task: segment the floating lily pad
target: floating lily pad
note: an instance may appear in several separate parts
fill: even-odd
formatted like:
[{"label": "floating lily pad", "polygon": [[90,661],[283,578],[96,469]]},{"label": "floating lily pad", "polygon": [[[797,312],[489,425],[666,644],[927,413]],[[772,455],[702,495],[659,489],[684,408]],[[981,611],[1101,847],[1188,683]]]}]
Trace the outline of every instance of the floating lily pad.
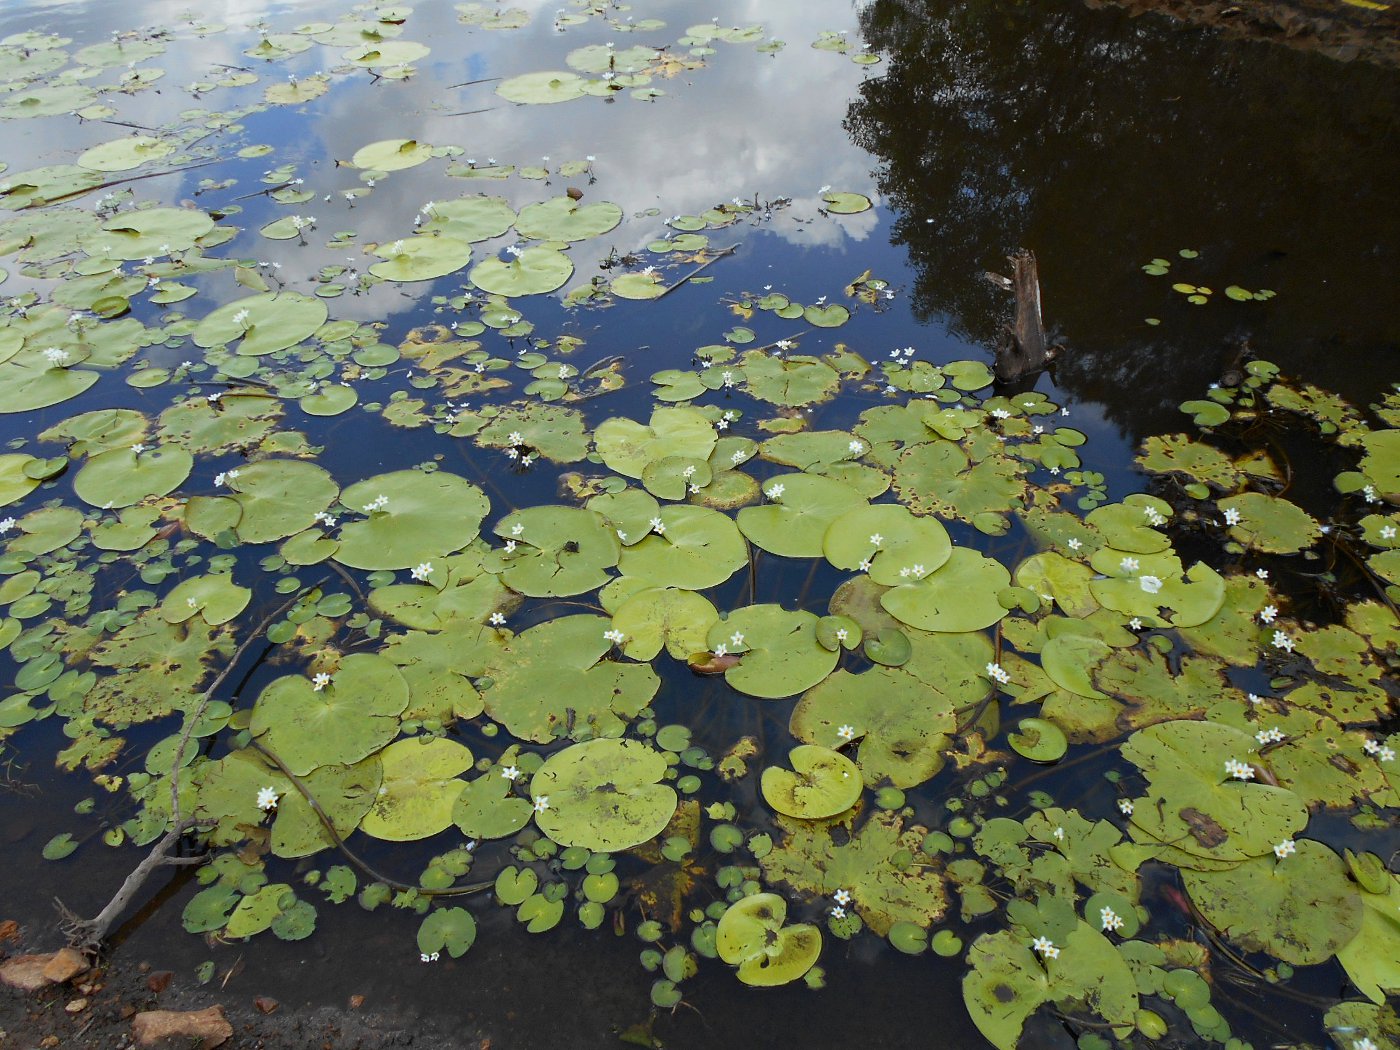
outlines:
[{"label": "floating lily pad", "polygon": [[411,168],[423,163],[433,156],[433,146],[410,139],[385,139],[364,146],[357,150],[351,159],[351,164],[358,168],[390,172]]},{"label": "floating lily pad", "polygon": [[736,519],[740,530],[756,545],[772,553],[792,557],[821,557],[824,552],[824,539],[832,523],[854,509],[865,506],[866,500],[860,493],[839,481],[809,474],[782,474],[770,479],[763,487],[771,502],[766,506],[743,508]]},{"label": "floating lily pad", "polygon": [[177,487],[188,477],[193,465],[193,457],[181,448],[159,447],[138,453],[128,449],[114,449],[91,457],[74,479],[74,492],[92,506],[107,508],[127,507],[153,496],[163,496]]},{"label": "floating lily pad", "polygon": [[542,203],[529,205],[522,209],[515,224],[519,235],[530,239],[556,241],[580,241],[604,234],[613,229],[622,221],[622,209],[610,202],[581,203],[568,196],[561,196]]},{"label": "floating lily pad", "polygon": [[856,764],[837,751],[817,745],[803,744],[792,749],[788,755],[793,771],[777,766],[771,766],[762,771],[761,790],[765,801],[777,812],[804,819],[820,819],[834,816],[848,810],[859,798],[864,785]]},{"label": "floating lily pad", "polygon": [[496,86],[496,93],[509,101],[524,104],[546,104],[567,101],[581,97],[585,92],[585,79],[577,74],[565,71],[546,71],[526,74],[506,79]]},{"label": "floating lily pad", "polygon": [[316,520],[316,515],[327,510],[337,495],[338,486],[325,470],[314,464],[298,460],[265,460],[237,469],[237,475],[226,482],[242,512],[235,523],[239,539],[246,543],[263,543],[282,539],[309,528]]},{"label": "floating lily pad", "polygon": [[715,943],[718,954],[726,962],[739,967],[738,978],[746,984],[763,987],[777,986],[800,978],[814,965],[821,952],[821,935],[817,927],[805,924],[784,927],[787,907],[782,897],[771,893],[758,893],[741,899],[729,907],[719,921]]},{"label": "floating lily pad", "polygon": [[428,838],[452,825],[454,808],[467,783],[458,777],[472,766],[471,751],[458,742],[444,738],[412,738],[396,741],[378,753],[384,777],[375,802],[361,822],[361,830],[375,838],[399,842]]},{"label": "floating lily pad", "polygon": [[803,610],[790,612],[773,603],[743,607],[710,629],[709,642],[712,651],[722,644],[729,653],[742,655],[742,659],[724,673],[728,684],[741,692],[762,698],[777,699],[800,693],[825,678],[837,664],[838,654],[822,646],[817,638],[818,616]]},{"label": "floating lily pad", "polygon": [[510,297],[551,292],[565,284],[573,272],[573,264],[563,252],[546,247],[528,247],[510,260],[488,259],[472,268],[469,276],[472,283],[478,288],[489,293]]},{"label": "floating lily pad", "polygon": [[309,337],[324,324],[328,315],[328,307],[320,300],[289,291],[250,296],[224,305],[206,316],[194,329],[190,337],[199,346],[208,348],[222,345],[237,346],[237,352],[245,356],[260,356],[288,348]]},{"label": "floating lily pad", "polygon": [[866,570],[873,581],[886,586],[896,586],[909,580],[912,566],[920,566],[919,577],[937,571],[952,555],[952,545],[946,529],[936,519],[915,516],[905,507],[895,504],[880,504],[851,510],[832,521],[823,537],[823,551],[828,561],[838,568],[853,571],[868,563]]},{"label": "floating lily pad", "polygon": [[596,852],[614,852],[647,842],[663,831],[675,812],[678,799],[672,787],[659,783],[669,767],[661,754],[639,741],[602,739],[575,744],[551,756],[532,778],[530,789],[538,807],[543,797],[545,808],[536,813],[536,823],[550,838],[564,846],[581,846]]},{"label": "floating lily pad", "polygon": [[380,245],[373,252],[384,260],[373,264],[369,268],[372,274],[383,279],[405,282],[431,280],[454,272],[466,266],[472,256],[472,247],[468,241],[444,234],[420,234]]},{"label": "floating lily pad", "polygon": [[[340,563],[360,569],[406,569],[462,549],[475,537],[489,504],[482,491],[459,476],[443,471],[424,473],[412,469],[387,473],[347,487],[340,497],[346,506],[369,515],[364,519],[343,524],[340,535],[341,545],[335,556]],[[382,496],[386,502],[375,505]]]},{"label": "floating lily pad", "polygon": [[843,191],[824,193],[821,198],[825,211],[832,214],[856,214],[868,210],[873,206],[870,198],[861,194]]},{"label": "floating lily pad", "polygon": [[693,591],[718,586],[748,563],[748,547],[733,519],[717,511],[695,506],[669,506],[659,511],[660,531],[647,523],[645,539],[622,547],[617,560],[618,569],[625,575],[659,586],[671,585]]},{"label": "floating lily pad", "polygon": [[1000,563],[969,549],[960,547],[953,549],[947,562],[938,570],[916,581],[901,584],[880,596],[881,607],[903,623],[926,631],[961,632],[982,630],[1002,619],[1008,613],[996,596],[1010,581],[1010,574]]}]

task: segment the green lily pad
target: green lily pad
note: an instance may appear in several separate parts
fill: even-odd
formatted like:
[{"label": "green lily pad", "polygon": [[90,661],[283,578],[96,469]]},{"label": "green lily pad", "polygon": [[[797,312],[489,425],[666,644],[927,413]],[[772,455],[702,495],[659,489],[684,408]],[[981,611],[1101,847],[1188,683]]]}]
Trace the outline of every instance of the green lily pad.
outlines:
[{"label": "green lily pad", "polygon": [[762,773],[761,790],[765,801],[777,812],[804,819],[822,819],[846,812],[859,798],[864,785],[856,764],[838,752],[818,745],[801,744],[788,753],[792,771],[776,766],[767,767]]},{"label": "green lily pad", "polygon": [[844,191],[836,191],[822,194],[821,198],[824,206],[824,210],[832,214],[856,214],[868,210],[873,206],[869,197],[856,193]]},{"label": "green lily pad", "polygon": [[425,473],[412,469],[380,475],[345,488],[340,502],[369,516],[342,526],[336,560],[345,565],[363,569],[406,569],[462,549],[475,538],[490,503],[480,489],[458,476],[444,471]]},{"label": "green lily pad", "polygon": [[231,621],[245,609],[251,598],[252,590],[233,583],[231,576],[226,574],[212,574],[183,581],[167,595],[161,606],[161,614],[168,622],[178,623],[199,615],[210,625],[218,625]]},{"label": "green lily pad", "polygon": [[672,658],[685,661],[694,653],[705,651],[709,630],[720,617],[712,603],[693,591],[670,587],[647,587],[631,595],[613,614],[613,628],[623,633],[622,652],[639,661],[652,661],[664,647]]},{"label": "green lily pad", "polygon": [[420,228],[420,233],[441,234],[463,242],[477,242],[501,236],[515,224],[516,214],[504,197],[475,194],[447,201],[436,201],[429,205],[426,212],[426,220]]},{"label": "green lily pad", "polygon": [[361,822],[360,830],[377,839],[400,842],[427,838],[452,826],[455,803],[467,785],[458,776],[472,766],[471,751],[461,744],[447,738],[411,738],[392,742],[379,753],[384,777],[375,802]]},{"label": "green lily pad", "polygon": [[996,596],[1010,581],[1010,574],[1000,563],[969,549],[960,547],[953,549],[947,562],[936,571],[918,580],[902,584],[884,593],[880,599],[881,606],[901,622],[923,630],[960,633],[985,629],[1003,618],[1007,612]]},{"label": "green lily pad", "polygon": [[90,505],[105,508],[127,507],[153,496],[163,496],[177,487],[188,477],[193,465],[193,457],[181,448],[158,447],[138,453],[128,448],[111,450],[91,457],[74,479],[74,492]]},{"label": "green lily pad", "polygon": [[697,506],[667,506],[656,515],[662,526],[659,530],[648,522],[645,538],[622,547],[617,559],[618,568],[625,576],[645,581],[655,586],[669,585],[695,591],[718,586],[748,563],[748,547],[732,518],[720,512]]},{"label": "green lily pad", "polygon": [[291,347],[309,337],[324,324],[328,315],[328,308],[323,301],[293,292],[259,294],[225,304],[212,312],[196,325],[190,336],[196,345],[207,348],[224,345],[237,346],[237,353],[246,356],[261,356]]},{"label": "green lily pad", "polygon": [[151,256],[187,251],[214,229],[214,220],[201,210],[178,208],[153,208],[142,211],[124,211],[103,222],[101,229],[81,239],[81,246],[90,256],[120,260],[136,260]]},{"label": "green lily pad", "polygon": [[355,152],[350,163],[357,168],[391,172],[414,167],[425,162],[433,156],[433,146],[410,139],[385,139],[363,146]]},{"label": "green lily pad", "polygon": [[910,580],[912,566],[919,566],[918,579],[939,569],[952,556],[952,545],[946,529],[936,519],[915,516],[905,507],[894,504],[880,504],[851,510],[832,521],[823,537],[823,551],[828,561],[838,568],[853,571],[868,563],[866,570],[873,581],[885,586],[897,586]]},{"label": "green lily pad", "polygon": [[449,235],[428,233],[418,235],[378,245],[372,252],[384,261],[372,264],[369,269],[372,274],[383,279],[404,282],[431,280],[461,270],[470,260],[473,251],[470,242]]},{"label": "green lily pad", "polygon": [[512,588],[524,594],[537,597],[574,595],[593,590],[607,581],[610,569],[618,563],[621,548],[614,531],[598,512],[574,507],[555,506],[525,508],[506,517],[495,526],[495,532],[515,546],[514,550],[501,554],[501,578]]},{"label": "green lily pad", "polygon": [[469,783],[458,797],[454,807],[453,820],[464,835],[479,839],[503,838],[515,834],[528,823],[534,812],[531,801],[511,793],[512,780],[503,775],[501,768],[493,768]]},{"label": "green lily pad", "polygon": [[509,101],[524,104],[548,104],[568,101],[582,96],[585,92],[585,79],[577,74],[565,71],[547,71],[526,74],[506,79],[496,86],[496,93]]},{"label": "green lily pad", "polygon": [[250,731],[283,760],[291,771],[302,777],[319,766],[352,764],[378,751],[399,734],[399,716],[409,702],[409,687],[397,668],[382,655],[363,653],[346,656],[334,671],[329,683],[317,690],[309,676],[287,675],[274,680],[263,690],[253,708]]},{"label": "green lily pad", "polygon": [[39,462],[36,458],[25,454],[0,454],[0,506],[7,506],[18,501],[38,487],[40,481],[29,474],[30,469]]},{"label": "green lily pad", "polygon": [[1293,503],[1261,493],[1247,492],[1218,501],[1218,505],[1223,513],[1238,517],[1238,523],[1229,527],[1231,536],[1252,549],[1278,554],[1291,554],[1311,546],[1321,535],[1320,527],[1312,517]]},{"label": "green lily pad", "polygon": [[783,898],[773,893],[758,893],[741,899],[729,907],[719,921],[715,943],[720,959],[739,967],[739,979],[746,984],[762,987],[778,986],[800,978],[814,965],[821,952],[821,935],[817,927],[805,924],[784,927],[787,906]]},{"label": "green lily pad", "polygon": [[1020,720],[1016,731],[1008,734],[1008,743],[1017,753],[1030,760],[1045,763],[1053,763],[1063,758],[1067,750],[1067,741],[1064,731],[1052,722],[1043,718],[1029,718]]},{"label": "green lily pad", "polygon": [[528,205],[521,210],[515,224],[518,232],[522,237],[539,240],[558,241],[582,241],[609,232],[622,221],[622,209],[609,201],[582,204],[568,196],[561,196],[542,203]]},{"label": "green lily pad", "polygon": [[509,297],[551,292],[565,284],[573,273],[573,263],[564,253],[555,249],[537,246],[526,248],[508,262],[493,258],[478,264],[470,271],[469,278],[475,286],[485,292]]},{"label": "green lily pad", "polygon": [[89,169],[106,172],[127,171],[154,160],[160,159],[174,152],[175,146],[160,139],[145,135],[130,135],[91,147],[83,152],[78,159],[78,164]]},{"label": "green lily pad", "polygon": [[742,659],[724,673],[730,686],[748,695],[771,699],[796,695],[825,678],[835,668],[839,655],[821,645],[817,637],[818,616],[804,610],[787,611],[774,603],[744,607],[711,628],[708,641],[711,651],[742,655]]},{"label": "green lily pad", "polygon": [[737,518],[738,527],[751,542],[772,553],[789,557],[810,558],[823,556],[824,540],[832,523],[849,512],[866,505],[866,500],[860,493],[839,481],[809,474],[785,474],[774,476],[762,488],[772,502],[764,506],[743,508]]},{"label": "green lily pad", "polygon": [[336,498],[338,487],[332,477],[321,467],[299,460],[274,460],[261,461],[238,469],[235,476],[227,479],[227,484],[241,512],[235,526],[239,539],[249,544],[273,542],[308,529]]},{"label": "green lily pad", "polygon": [[678,798],[672,787],[659,783],[669,767],[661,754],[639,741],[602,739],[577,743],[550,757],[532,778],[530,789],[536,805],[536,823],[550,838],[564,846],[581,846],[596,852],[616,852],[651,840],[664,829],[675,812]]}]

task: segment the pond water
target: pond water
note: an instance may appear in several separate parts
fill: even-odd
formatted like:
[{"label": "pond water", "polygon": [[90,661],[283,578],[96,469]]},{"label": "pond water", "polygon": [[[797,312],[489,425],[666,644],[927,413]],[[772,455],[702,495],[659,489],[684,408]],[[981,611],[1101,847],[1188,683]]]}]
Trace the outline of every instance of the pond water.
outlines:
[{"label": "pond water", "polygon": [[[0,4],[0,416],[4,512],[0,817],[5,915],[42,928],[53,899],[93,916],[171,823],[171,786],[213,863],[153,881],[109,943],[186,975],[297,1003],[368,1002],[505,1046],[772,1043],[1055,1047],[1127,1045],[1386,1045],[1400,1030],[1383,997],[1399,987],[1400,883],[1392,873],[1396,551],[1400,90],[1396,72],[1075,3],[635,3],[361,5],[144,2]],[[1013,301],[987,277],[1023,247],[1037,254],[1055,368],[1003,386],[988,371]]]}]

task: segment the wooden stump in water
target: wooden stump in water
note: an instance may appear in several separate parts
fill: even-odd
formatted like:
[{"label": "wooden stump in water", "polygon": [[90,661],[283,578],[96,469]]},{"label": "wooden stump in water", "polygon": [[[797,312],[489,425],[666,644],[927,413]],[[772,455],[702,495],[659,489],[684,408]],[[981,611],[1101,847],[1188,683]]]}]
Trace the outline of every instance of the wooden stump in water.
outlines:
[{"label": "wooden stump in water", "polygon": [[1011,279],[993,277],[994,282],[1015,294],[1015,323],[995,351],[995,373],[999,381],[1010,382],[1043,370],[1055,356],[1055,348],[1049,345],[1042,321],[1041,297],[1036,258],[1033,252],[1023,250],[1008,258],[1014,268]]}]

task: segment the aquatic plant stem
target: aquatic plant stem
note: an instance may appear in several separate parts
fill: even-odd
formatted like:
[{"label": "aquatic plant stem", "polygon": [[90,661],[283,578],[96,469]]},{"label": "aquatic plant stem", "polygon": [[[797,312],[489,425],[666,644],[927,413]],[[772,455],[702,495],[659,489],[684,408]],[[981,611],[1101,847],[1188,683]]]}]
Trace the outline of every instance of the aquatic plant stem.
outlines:
[{"label": "aquatic plant stem", "polygon": [[719,249],[714,257],[696,267],[673,284],[667,287],[655,298],[658,300],[668,295],[721,259],[734,253],[741,245],[737,243],[723,249]]}]

